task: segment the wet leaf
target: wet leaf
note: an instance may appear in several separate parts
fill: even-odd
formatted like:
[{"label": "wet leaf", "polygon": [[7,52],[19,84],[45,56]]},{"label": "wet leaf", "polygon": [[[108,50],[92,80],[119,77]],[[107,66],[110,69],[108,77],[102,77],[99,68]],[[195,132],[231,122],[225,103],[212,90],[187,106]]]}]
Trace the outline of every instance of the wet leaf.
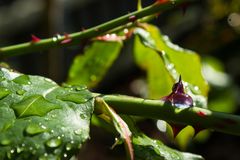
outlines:
[{"label": "wet leaf", "polygon": [[86,48],[84,52],[84,55],[79,55],[75,58],[73,63],[70,68],[67,82],[68,84],[81,85],[86,85],[91,88],[97,85],[102,79],[114,61],[118,56],[120,52],[122,45],[120,42],[111,42],[95,41],[95,42]]},{"label": "wet leaf", "polygon": [[164,145],[161,141],[152,139],[143,134],[138,134],[133,137],[133,141],[135,154],[136,156],[136,160],[180,160],[203,160],[203,158],[199,155],[183,152],[178,151],[174,149],[172,149]]},{"label": "wet leaf", "polygon": [[[135,41],[135,54],[137,63],[141,65],[144,61],[144,59],[151,59],[147,61],[157,61],[153,57],[149,58],[148,57],[149,52],[154,52],[159,55],[160,58],[168,73],[165,73],[173,79],[172,82],[170,82],[166,83],[169,91],[171,87],[170,83],[172,84],[177,81],[179,76],[181,75],[184,81],[190,85],[197,86],[200,91],[199,95],[207,96],[208,90],[208,86],[202,75],[200,58],[195,52],[188,50],[182,48],[172,43],[167,36],[163,36],[157,27],[152,25],[144,24],[144,29],[140,28],[141,32],[138,31],[137,33],[141,38],[141,43],[153,51],[144,52],[137,48],[140,46],[139,42]],[[160,69],[158,74],[160,74],[163,78],[167,76],[162,73]],[[150,69],[148,66],[147,72],[150,72],[154,67]],[[155,69],[156,67],[163,64],[155,64]],[[156,79],[153,81],[158,81]],[[158,79],[160,81],[162,79]],[[143,48],[145,47],[140,47]]]},{"label": "wet leaf", "polygon": [[90,118],[93,111],[93,100],[92,95],[86,88],[78,89],[82,87],[74,86],[69,86],[63,87],[59,86],[54,82],[46,78],[38,76],[31,76],[20,74],[4,68],[0,68],[0,75],[2,80],[0,83],[1,92],[0,109],[0,159],[34,159],[47,159],[52,156],[56,159],[69,159],[72,155],[78,151],[81,146],[89,137],[89,130]]},{"label": "wet leaf", "polygon": [[126,116],[124,116],[124,119],[127,123],[132,132],[132,138],[134,150],[135,158],[137,160],[203,160],[203,157],[199,155],[183,152],[173,149],[165,145],[159,140],[152,139],[147,136],[140,131],[138,129],[131,118],[132,117]]}]

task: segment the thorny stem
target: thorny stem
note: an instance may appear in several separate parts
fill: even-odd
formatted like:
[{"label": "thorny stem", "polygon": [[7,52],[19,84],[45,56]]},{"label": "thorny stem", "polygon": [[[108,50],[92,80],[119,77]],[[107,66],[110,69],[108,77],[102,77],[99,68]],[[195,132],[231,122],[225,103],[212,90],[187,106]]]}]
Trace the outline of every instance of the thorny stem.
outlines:
[{"label": "thorny stem", "polygon": [[204,129],[212,129],[221,132],[229,134],[236,135],[240,136],[240,116],[224,113],[213,111],[206,109],[195,107],[191,107],[186,109],[182,109],[172,106],[165,104],[160,100],[149,100],[145,99],[126,96],[118,95],[106,95],[102,97],[106,103],[114,109],[117,113],[122,114],[132,115],[150,118],[166,120],[166,121],[174,123],[188,125],[192,125],[195,129],[199,130]]},{"label": "thorny stem", "polygon": [[156,14],[162,11],[172,8],[177,5],[187,2],[193,2],[197,0],[169,0],[164,3],[160,4],[161,3],[155,3],[138,11],[133,12],[115,19],[110,21],[91,28],[80,32],[73,33],[68,36],[71,40],[70,42],[62,44],[61,42],[65,39],[65,35],[57,38],[55,37],[44,39],[36,43],[33,43],[29,42],[0,48],[0,58],[14,56],[28,53],[33,52],[44,50],[51,48],[57,48],[75,45],[79,44],[82,40],[87,39],[89,39],[103,34],[120,26],[126,25],[135,21],[144,17]]}]

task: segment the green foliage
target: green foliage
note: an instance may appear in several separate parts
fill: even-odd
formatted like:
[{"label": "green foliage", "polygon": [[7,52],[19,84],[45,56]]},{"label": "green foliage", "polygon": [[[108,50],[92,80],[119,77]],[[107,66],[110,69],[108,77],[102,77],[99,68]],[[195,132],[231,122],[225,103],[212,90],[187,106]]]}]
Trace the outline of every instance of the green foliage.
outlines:
[{"label": "green foliage", "polygon": [[174,160],[178,159],[179,160],[203,160],[203,158],[201,156],[189,153],[184,152],[180,152],[176,150],[170,148],[164,145],[161,141],[157,140],[150,139],[150,138],[143,134],[138,134],[133,137],[134,150],[136,155],[136,159],[139,160]]},{"label": "green foliage", "polygon": [[90,118],[93,111],[93,100],[92,95],[85,87],[79,86],[69,86],[61,87],[49,79],[38,76],[32,76],[24,75],[1,67],[0,74],[0,88],[1,86],[0,95],[0,159],[51,159],[69,159],[82,145],[89,137],[89,128]]},{"label": "green foliage", "polygon": [[95,41],[95,42],[86,48],[84,52],[84,55],[78,55],[74,60],[73,64],[72,64],[70,69],[68,78],[67,83],[77,85],[75,84],[86,85],[91,88],[92,87],[93,87],[103,78],[107,71],[110,67],[119,54],[122,46],[123,45],[119,42],[113,42]]},{"label": "green foliage", "polygon": [[[140,28],[134,33],[139,36],[141,41],[140,43],[137,37],[135,39],[134,52],[136,59],[137,64],[148,72],[148,76],[149,90],[151,98],[159,98],[164,95],[166,95],[166,92],[170,93],[172,85],[177,81],[180,74],[185,82],[188,82],[188,87],[193,93],[205,96],[207,96],[208,90],[208,86],[202,75],[201,70],[201,64],[199,56],[195,53],[189,50],[184,49],[176,45],[172,44],[167,36],[162,35],[157,27],[148,24],[144,24],[143,29]],[[149,73],[154,72],[151,70],[156,70],[154,75],[159,77],[160,78],[154,77]],[[162,87],[164,88],[162,92]]]},{"label": "green foliage", "polygon": [[[134,31],[136,35],[134,45],[134,53],[136,62],[142,69],[146,70],[148,83],[149,93],[149,98],[159,99],[164,96],[168,95],[171,91],[173,84],[177,81],[180,74],[185,82],[185,89],[188,94],[191,95],[194,101],[194,105],[200,107],[207,107],[207,101],[208,85],[204,79],[202,73],[201,67],[201,62],[199,56],[194,52],[180,47],[172,43],[167,36],[163,36],[157,27],[148,24],[144,24],[142,28],[138,28]],[[176,140],[181,149],[186,149],[187,145],[194,135],[194,129],[190,129],[187,127],[181,131]],[[170,138],[173,135],[166,133]]]}]

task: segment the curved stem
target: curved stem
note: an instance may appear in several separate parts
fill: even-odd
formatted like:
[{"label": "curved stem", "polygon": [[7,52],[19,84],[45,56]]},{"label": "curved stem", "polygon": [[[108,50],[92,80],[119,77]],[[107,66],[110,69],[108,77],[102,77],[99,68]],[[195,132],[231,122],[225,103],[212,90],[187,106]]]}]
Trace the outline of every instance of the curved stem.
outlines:
[{"label": "curved stem", "polygon": [[212,111],[205,109],[196,107],[192,107],[185,109],[181,109],[170,105],[164,104],[164,102],[160,100],[149,100],[145,99],[126,96],[118,95],[106,95],[102,97],[112,108],[116,110],[117,113],[121,114],[125,114],[145,117],[149,118],[160,119],[165,120],[169,122],[187,125],[191,125],[195,128],[199,130],[200,129],[213,129],[220,132],[236,135],[240,135],[240,116],[224,113]]},{"label": "curved stem", "polygon": [[65,36],[48,38],[46,39],[42,39],[41,41],[34,43],[29,42],[0,48],[0,58],[7,57],[24,54],[36,51],[39,51],[51,48],[58,48],[68,46],[76,45],[80,43],[83,39],[87,39],[95,37],[103,34],[110,30],[111,30],[117,27],[131,23],[133,23],[137,20],[150,15],[156,14],[162,11],[172,8],[177,5],[180,4],[187,2],[192,2],[197,0],[169,0],[164,3],[160,4],[161,3],[154,3],[154,4],[140,10],[141,11],[136,11],[115,19],[110,21],[91,28],[83,31],[70,34],[68,36],[71,40],[70,42],[66,43],[60,43],[66,38]]}]

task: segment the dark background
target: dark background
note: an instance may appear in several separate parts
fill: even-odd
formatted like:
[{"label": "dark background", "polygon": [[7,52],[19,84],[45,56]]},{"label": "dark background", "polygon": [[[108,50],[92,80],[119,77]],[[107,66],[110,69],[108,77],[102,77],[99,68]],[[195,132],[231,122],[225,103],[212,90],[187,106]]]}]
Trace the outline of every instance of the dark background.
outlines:
[{"label": "dark background", "polygon": [[[162,13],[153,23],[159,26],[163,33],[169,36],[173,42],[185,48],[191,49],[199,53],[203,58],[211,56],[219,60],[220,63],[226,72],[225,74],[230,80],[230,84],[226,86],[234,92],[233,97],[235,114],[239,114],[239,110],[240,62],[240,0],[200,0],[189,6],[184,16],[182,10],[178,8]],[[41,38],[46,38],[54,35],[58,33],[68,33],[80,31],[102,23],[117,17],[136,10],[137,0],[0,0],[0,47],[11,45],[28,41],[30,40],[30,35],[34,34]],[[6,59],[2,60],[8,63],[13,68],[19,71],[27,74],[40,75],[48,77],[60,83],[65,81],[69,67],[75,55],[80,54],[85,43],[81,43],[77,46],[61,49],[53,49]],[[118,93],[139,96],[130,89],[132,82],[144,74],[133,62],[131,51],[131,40],[129,40],[121,55],[117,60],[105,78],[94,91],[105,93]],[[203,155],[208,160],[240,160],[240,137],[213,132],[206,142],[196,142],[189,147],[188,151]],[[110,134],[96,127],[92,127],[91,140],[80,153],[79,159],[90,160],[124,159],[124,150],[121,146],[113,150],[109,149],[115,139]],[[148,135],[154,137],[159,137],[155,124],[152,120],[147,120],[138,124]],[[213,85],[209,95],[209,101],[220,95],[224,90]],[[143,7],[153,3],[153,0],[143,0]]]}]

